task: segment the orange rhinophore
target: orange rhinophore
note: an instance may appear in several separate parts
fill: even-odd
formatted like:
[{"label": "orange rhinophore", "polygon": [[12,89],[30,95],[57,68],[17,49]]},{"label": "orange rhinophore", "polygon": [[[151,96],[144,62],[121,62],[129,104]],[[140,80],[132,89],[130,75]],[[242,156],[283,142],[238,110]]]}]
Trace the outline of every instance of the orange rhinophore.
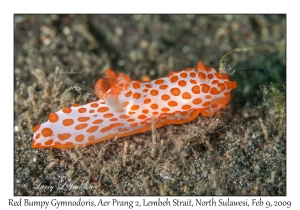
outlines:
[{"label": "orange rhinophore", "polygon": [[230,91],[236,87],[237,83],[229,79],[228,75],[221,75],[212,68],[205,67],[200,60],[196,68],[188,68],[180,72],[172,72],[166,77],[148,82],[131,81],[129,77],[123,73],[116,74],[113,70],[107,69],[104,74],[103,78],[98,80],[95,85],[95,94],[100,98],[99,100],[82,106],[75,104],[71,107],[66,107],[55,113],[50,114],[47,122],[38,125],[33,129],[34,135],[32,143],[33,148],[57,148],[61,149],[72,148],[76,146],[83,146],[107,140],[109,138],[126,136],[150,130],[153,122],[156,128],[169,124],[180,124],[191,121],[200,113],[204,116],[211,116],[230,102]]}]

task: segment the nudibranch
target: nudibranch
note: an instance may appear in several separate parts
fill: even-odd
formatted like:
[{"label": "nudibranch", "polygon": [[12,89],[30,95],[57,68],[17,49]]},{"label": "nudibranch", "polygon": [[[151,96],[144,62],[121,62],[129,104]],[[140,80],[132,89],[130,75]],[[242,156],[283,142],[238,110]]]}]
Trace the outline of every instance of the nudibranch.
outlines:
[{"label": "nudibranch", "polygon": [[35,126],[33,130],[34,134],[32,144],[32,148],[57,148],[62,149],[73,148],[76,146],[83,146],[101,142],[114,137],[121,137],[140,133],[151,129],[152,125],[157,128],[169,124],[181,124],[195,119],[200,112],[203,116],[212,116],[219,110],[227,105],[230,100],[230,91],[236,87],[237,83],[229,79],[228,75],[218,73],[215,69],[203,66],[205,65],[200,60],[196,68],[187,68],[182,71],[169,73],[167,77],[161,78],[148,82],[131,81],[130,77],[122,73],[116,74],[113,70],[107,69],[104,74],[103,78],[98,80],[94,86],[95,92],[99,100],[85,105],[73,104],[73,107],[66,107],[59,111],[49,115],[47,122]]}]

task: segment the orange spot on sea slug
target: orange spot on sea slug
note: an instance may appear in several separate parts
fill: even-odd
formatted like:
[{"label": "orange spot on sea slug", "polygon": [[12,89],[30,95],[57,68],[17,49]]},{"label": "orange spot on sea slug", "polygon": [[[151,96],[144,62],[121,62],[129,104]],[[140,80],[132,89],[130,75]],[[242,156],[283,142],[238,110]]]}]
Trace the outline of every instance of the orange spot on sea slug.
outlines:
[{"label": "orange spot on sea slug", "polygon": [[48,116],[48,120],[52,123],[54,123],[58,121],[58,115],[56,113],[52,113]]}]

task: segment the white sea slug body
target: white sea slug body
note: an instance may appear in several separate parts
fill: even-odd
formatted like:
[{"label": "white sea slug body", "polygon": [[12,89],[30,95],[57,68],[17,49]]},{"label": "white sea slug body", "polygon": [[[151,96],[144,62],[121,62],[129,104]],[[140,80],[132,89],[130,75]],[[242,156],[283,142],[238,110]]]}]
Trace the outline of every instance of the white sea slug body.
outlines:
[{"label": "white sea slug body", "polygon": [[150,130],[153,122],[155,127],[159,127],[169,124],[181,124],[192,120],[200,113],[204,116],[211,116],[226,105],[230,100],[230,91],[236,87],[237,83],[230,80],[228,76],[219,74],[215,69],[206,67],[200,60],[196,68],[188,68],[180,72],[172,72],[166,77],[148,82],[131,81],[129,77],[123,73],[117,74],[110,69],[107,69],[102,79],[99,79],[95,85],[95,93],[100,99],[82,106],[75,104],[71,107],[66,107],[55,113],[50,114],[47,122],[37,125],[34,129],[34,135],[32,143],[33,148],[58,148],[63,149],[92,144],[106,140],[110,138],[126,136]]}]

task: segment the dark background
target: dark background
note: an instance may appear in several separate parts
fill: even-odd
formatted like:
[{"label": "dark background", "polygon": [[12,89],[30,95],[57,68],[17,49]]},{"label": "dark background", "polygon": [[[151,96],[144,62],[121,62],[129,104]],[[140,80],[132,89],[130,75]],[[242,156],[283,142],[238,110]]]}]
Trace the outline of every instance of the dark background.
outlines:
[{"label": "dark background", "polygon": [[[50,15],[16,15],[14,17],[14,80],[15,151],[15,195],[286,195],[286,178],[285,145],[286,139],[285,100],[286,62],[285,50],[286,36],[286,15],[192,15]],[[200,116],[192,122],[182,125],[169,125],[159,129],[128,137],[108,141],[80,149],[61,150],[55,149],[35,150],[31,149],[32,128],[37,124],[47,121],[48,114],[74,103],[84,103],[97,99],[93,94],[93,86],[107,67],[129,74],[131,78],[141,80],[146,76],[155,79],[166,75],[172,70],[181,70],[188,67],[195,67],[200,59],[205,65],[218,69],[220,58],[234,48],[256,46],[255,50],[233,53],[225,58],[226,70],[232,80],[237,81],[238,87],[232,91],[232,99],[227,109],[210,118]],[[83,183],[94,186],[93,190],[76,190],[64,191],[57,188],[59,181],[79,185]],[[33,183],[37,181],[47,186],[57,186],[54,191],[21,188],[23,183]]]}]

